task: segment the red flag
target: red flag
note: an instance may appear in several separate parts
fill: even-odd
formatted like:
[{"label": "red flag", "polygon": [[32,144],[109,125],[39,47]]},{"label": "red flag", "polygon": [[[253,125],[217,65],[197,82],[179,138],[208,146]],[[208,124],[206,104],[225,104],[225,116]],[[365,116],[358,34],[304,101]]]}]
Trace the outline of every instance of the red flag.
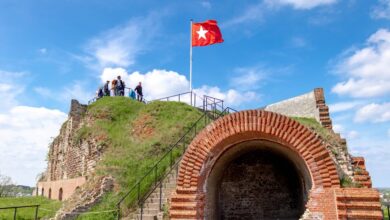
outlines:
[{"label": "red flag", "polygon": [[217,25],[217,21],[213,20],[209,20],[202,23],[193,23],[192,28],[192,46],[205,46],[217,43],[221,43],[225,40],[222,39],[222,35],[218,26]]}]

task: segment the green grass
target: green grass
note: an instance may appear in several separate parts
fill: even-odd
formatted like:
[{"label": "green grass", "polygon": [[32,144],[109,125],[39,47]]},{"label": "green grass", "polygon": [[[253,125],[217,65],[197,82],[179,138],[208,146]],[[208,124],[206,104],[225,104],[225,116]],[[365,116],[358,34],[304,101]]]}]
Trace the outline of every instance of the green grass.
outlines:
[{"label": "green grass", "polygon": [[322,126],[317,120],[313,118],[297,117],[291,117],[295,120],[309,128],[309,129],[313,130],[323,138],[323,139],[328,140],[332,139],[333,135],[330,131]]},{"label": "green grass", "polygon": [[343,148],[347,146],[341,146],[339,141],[339,137],[329,129],[325,128],[318,122],[313,118],[295,117],[291,118],[295,120],[307,127],[311,130],[318,134],[325,142],[327,142],[331,152],[337,157],[339,152],[335,149],[338,148],[336,147]]},{"label": "green grass", "polygon": [[[92,208],[91,212],[97,212],[115,209],[118,201],[139,179],[147,173],[150,169],[170,148],[192,125],[203,114],[194,108],[183,103],[175,102],[153,102],[147,105],[122,97],[110,97],[101,99],[89,106],[86,115],[92,123],[80,129],[73,140],[76,144],[82,139],[93,137],[98,141],[98,145],[105,151],[102,159],[97,166],[97,175],[112,175],[115,179],[118,186],[114,192],[107,193],[99,204]],[[80,215],[78,219],[115,219],[115,213],[86,214]],[[154,171],[142,183],[139,190],[143,193],[147,192],[155,181]],[[124,209],[126,213],[131,210],[137,197],[136,193],[130,195],[125,201]],[[170,162],[170,158],[168,155],[161,163],[156,172],[157,176],[161,176],[166,170]],[[173,162],[182,154],[182,149],[175,149],[172,154]],[[197,126],[198,131],[205,126],[204,124]],[[186,145],[192,140],[187,138]]]},{"label": "green grass", "polygon": [[[55,212],[59,209],[62,203],[58,201],[52,200],[38,196],[40,197],[27,197],[5,198],[0,198],[0,207],[18,206],[29,205],[40,205],[38,215],[39,219],[46,219],[54,216]],[[21,208],[17,210],[17,220],[29,220],[34,219],[35,215],[35,208]],[[13,219],[14,209],[8,209],[6,210],[0,210],[0,219]]]},{"label": "green grass", "polygon": [[389,220],[389,215],[387,207],[382,206],[382,208],[384,211],[384,217],[385,215],[384,220]]},{"label": "green grass", "polygon": [[[339,137],[329,129],[325,128],[318,122],[314,118],[296,117],[292,117],[292,118],[305,126],[320,136],[320,138],[326,142],[328,150],[337,158],[339,156],[340,150],[341,149],[345,150],[346,152],[345,146],[341,145]],[[358,183],[354,182],[351,178],[347,176],[344,176],[340,178],[340,180],[341,186],[346,188],[351,187],[358,187],[356,188],[363,187]]]}]

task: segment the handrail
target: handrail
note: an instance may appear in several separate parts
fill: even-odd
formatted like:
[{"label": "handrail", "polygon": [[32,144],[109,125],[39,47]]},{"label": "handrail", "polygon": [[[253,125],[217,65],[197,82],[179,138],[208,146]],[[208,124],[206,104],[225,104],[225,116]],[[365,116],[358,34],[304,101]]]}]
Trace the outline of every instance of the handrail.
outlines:
[{"label": "handrail", "polygon": [[203,119],[205,116],[206,118],[206,113],[203,113],[201,117],[191,126],[188,130],[175,144],[171,146],[167,152],[158,160],[155,164],[141,179],[136,182],[129,192],[125,194],[122,198],[117,204],[118,205],[130,194],[132,190],[144,180],[153,170],[177,145],[191,132],[194,127],[198,125],[197,123]]},{"label": "handrail", "polygon": [[[213,113],[217,116],[212,118],[208,117],[208,112],[204,110],[204,112],[185,133],[181,136],[179,140],[172,145],[169,149],[148,171],[144,176],[135,183],[125,195],[121,197],[121,198],[117,204],[118,215],[117,216],[120,220],[121,210],[121,204],[127,197],[133,193],[137,192],[136,197],[137,195],[138,204],[141,208],[141,218],[142,220],[143,205],[146,200],[154,191],[160,185],[160,211],[161,209],[161,189],[163,181],[175,167],[177,167],[181,160],[181,155],[175,163],[173,160],[173,152],[175,149],[179,149],[181,143],[183,143],[183,154],[189,145],[185,143],[186,138],[194,132],[192,139],[197,135],[197,127],[202,123],[204,118],[204,127],[208,124],[209,120],[216,119],[227,114],[231,113],[232,111],[237,112],[237,111],[229,107],[228,107],[219,112],[215,111]],[[151,182],[151,186],[147,186],[148,190],[144,193],[141,192],[141,185],[147,177],[153,177],[153,176],[149,176],[154,172],[154,185]],[[163,168],[165,169],[162,173],[158,175],[158,168],[161,167],[163,161],[168,158],[169,156],[169,164],[168,168]]]},{"label": "handrail", "polygon": [[38,210],[40,205],[38,204],[36,205],[29,205],[17,206],[1,207],[0,206],[0,210],[9,209],[14,209],[14,213],[13,218],[15,220],[17,219],[17,209],[24,208],[31,208],[35,207],[35,211],[34,220],[37,220],[38,218]]},{"label": "handrail", "polygon": [[194,93],[190,91],[191,92],[185,92],[169,96],[161,98],[155,99],[152,101],[157,101],[162,100],[169,99],[169,98],[181,96],[187,94],[194,94]]},{"label": "handrail", "polygon": [[[390,220],[390,202],[386,202],[388,203],[383,203],[382,206],[382,211],[383,219],[387,219],[386,218],[387,217],[388,220],[389,218]],[[387,211],[387,215],[388,216],[385,215],[385,211]],[[387,210],[386,209],[387,207]]]}]

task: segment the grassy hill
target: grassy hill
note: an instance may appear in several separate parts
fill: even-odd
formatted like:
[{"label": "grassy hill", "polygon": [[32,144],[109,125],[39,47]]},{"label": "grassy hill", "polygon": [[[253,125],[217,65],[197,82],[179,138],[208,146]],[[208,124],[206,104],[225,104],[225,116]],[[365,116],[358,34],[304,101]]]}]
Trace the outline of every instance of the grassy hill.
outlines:
[{"label": "grassy hill", "polygon": [[[58,210],[62,203],[58,201],[50,200],[46,198],[38,196],[40,197],[24,197],[12,198],[0,198],[0,207],[20,206],[27,205],[40,205],[39,210],[39,216],[38,214],[39,219],[47,219],[54,216],[55,212]],[[17,210],[17,220],[29,220],[34,219],[35,213],[35,208],[25,208]],[[0,210],[0,219],[13,219],[14,209],[7,209],[5,210]]]},{"label": "grassy hill", "polygon": [[[183,103],[173,102],[160,102],[158,101],[147,104],[137,102],[124,97],[109,97],[101,99],[89,106],[85,116],[87,123],[81,128],[77,132],[73,141],[76,146],[83,139],[93,138],[99,141],[98,145],[101,146],[104,153],[102,159],[98,164],[96,170],[96,176],[112,175],[115,179],[116,183],[114,191],[106,194],[102,201],[90,211],[96,212],[115,209],[120,197],[134,185],[156,162],[170,147],[174,143],[185,133],[202,114],[199,110]],[[108,213],[92,214],[79,215],[79,219],[114,219],[115,213]],[[135,199],[135,196],[130,196],[126,201],[127,206],[130,210]],[[147,191],[154,180],[151,180],[140,188],[143,191]],[[170,162],[166,161],[163,166],[158,169],[158,173],[163,173]],[[180,151],[175,151],[174,159],[180,156]]]}]

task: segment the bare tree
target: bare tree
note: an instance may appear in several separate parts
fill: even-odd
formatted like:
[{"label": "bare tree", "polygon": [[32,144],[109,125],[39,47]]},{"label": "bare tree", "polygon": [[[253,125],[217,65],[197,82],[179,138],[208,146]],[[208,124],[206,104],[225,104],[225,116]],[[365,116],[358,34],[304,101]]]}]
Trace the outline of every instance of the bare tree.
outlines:
[{"label": "bare tree", "polygon": [[0,174],[0,197],[7,197],[12,195],[13,191],[13,187],[14,185],[11,178],[7,176]]}]

